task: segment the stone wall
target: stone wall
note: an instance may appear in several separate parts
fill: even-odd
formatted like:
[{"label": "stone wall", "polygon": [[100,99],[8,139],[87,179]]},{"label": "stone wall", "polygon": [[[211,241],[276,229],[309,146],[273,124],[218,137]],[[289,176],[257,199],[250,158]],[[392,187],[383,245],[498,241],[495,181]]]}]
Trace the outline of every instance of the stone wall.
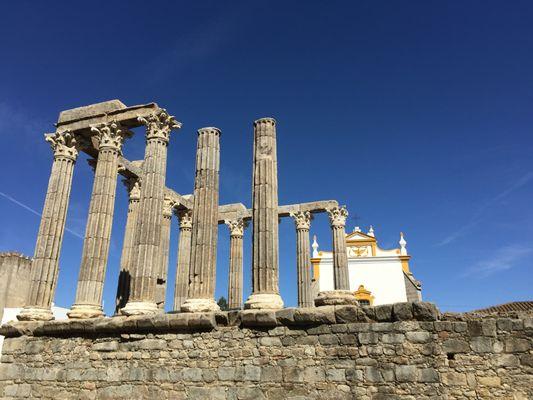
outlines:
[{"label": "stone wall", "polygon": [[309,309],[286,309],[275,312],[251,311],[210,314],[162,314],[155,317],[118,317],[89,320],[15,323],[3,326],[0,331],[7,336],[0,365],[0,393],[2,399],[21,398],[66,399],[294,399],[491,399],[533,399],[533,319],[529,316],[510,315],[486,318],[457,315],[441,315],[429,303],[400,303],[393,306],[366,307],[362,309],[352,306],[324,307]]},{"label": "stone wall", "polygon": [[0,254],[0,321],[2,316],[4,308],[19,308],[25,305],[30,283],[31,258],[16,252],[5,252]]}]

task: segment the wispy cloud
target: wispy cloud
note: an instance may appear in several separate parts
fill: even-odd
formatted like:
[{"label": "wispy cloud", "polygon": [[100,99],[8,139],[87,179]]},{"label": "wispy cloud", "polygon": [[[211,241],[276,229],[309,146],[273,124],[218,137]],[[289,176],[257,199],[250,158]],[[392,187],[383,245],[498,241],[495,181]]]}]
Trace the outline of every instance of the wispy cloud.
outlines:
[{"label": "wispy cloud", "polygon": [[[3,192],[0,192],[0,196],[1,196],[13,203],[38,216],[41,218],[42,214],[25,204],[21,202],[9,195]],[[66,231],[71,234],[81,239],[85,238],[80,234],[75,231],[68,228],[65,228]]]},{"label": "wispy cloud", "polygon": [[448,244],[463,236],[473,228],[483,221],[485,215],[485,211],[504,199],[516,190],[524,186],[533,179],[533,171],[530,171],[515,181],[507,188],[501,192],[489,199],[479,207],[466,224],[445,238],[436,245],[439,246],[443,246]]},{"label": "wispy cloud", "polygon": [[508,245],[497,250],[491,257],[479,262],[473,267],[467,270],[462,276],[471,276],[476,275],[481,277],[485,277],[495,273],[513,268],[519,260],[533,252],[533,247],[529,247],[524,245]]}]

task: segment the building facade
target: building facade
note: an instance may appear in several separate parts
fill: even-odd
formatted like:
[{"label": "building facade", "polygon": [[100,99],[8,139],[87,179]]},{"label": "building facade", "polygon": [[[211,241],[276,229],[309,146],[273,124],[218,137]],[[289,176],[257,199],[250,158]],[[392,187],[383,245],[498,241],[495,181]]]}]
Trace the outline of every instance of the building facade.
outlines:
[{"label": "building facade", "polygon": [[[348,261],[350,289],[361,305],[376,305],[410,301],[421,301],[421,284],[413,276],[409,264],[411,257],[407,252],[406,242],[402,233],[400,233],[399,248],[386,250],[379,247],[372,226],[366,234],[356,227],[353,232],[346,235],[346,245]],[[313,252],[311,261],[312,267],[312,288],[315,295],[322,291],[333,290],[334,286],[333,277],[333,253],[329,251],[319,251],[316,236],[313,237]]]}]

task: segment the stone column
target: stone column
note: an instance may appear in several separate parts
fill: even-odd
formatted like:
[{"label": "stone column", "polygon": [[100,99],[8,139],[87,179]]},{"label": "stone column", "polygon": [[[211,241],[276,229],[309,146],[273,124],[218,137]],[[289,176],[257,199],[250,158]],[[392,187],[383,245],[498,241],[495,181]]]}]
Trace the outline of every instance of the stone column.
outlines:
[{"label": "stone column", "polygon": [[184,312],[193,312],[216,311],[220,309],[214,299],[216,276],[216,264],[218,229],[219,172],[220,154],[219,138],[221,133],[218,128],[208,127],[198,130],[197,154],[196,159],[196,174],[194,196],[192,232],[191,243],[191,258],[190,263],[188,297],[180,308]]},{"label": "stone column", "polygon": [[300,211],[289,214],[294,219],[297,237],[297,245],[296,249],[297,253],[297,269],[298,291],[298,307],[313,307],[314,303],[311,288],[311,281],[309,271],[311,263],[310,260],[310,246],[309,233],[312,215],[309,211]]},{"label": "stone column", "polygon": [[230,232],[230,251],[229,274],[228,297],[228,306],[229,310],[238,310],[242,308],[243,294],[243,235],[246,224],[241,217],[238,219],[224,222],[228,225]]},{"label": "stone column", "polygon": [[140,199],[140,186],[138,178],[128,178],[123,181],[129,193],[129,203],[128,212],[124,236],[122,253],[120,265],[121,269],[119,275],[117,290],[115,314],[119,314],[121,309],[127,304],[130,291],[131,271],[134,254],[134,232],[137,225],[139,201]]},{"label": "stone column", "polygon": [[180,128],[181,124],[176,121],[174,117],[170,116],[165,110],[161,109],[145,118],[139,116],[139,121],[146,125],[146,144],[143,168],[144,173],[139,208],[139,213],[135,238],[135,245],[137,254],[132,270],[132,277],[130,295],[128,302],[122,310],[122,314],[129,315],[149,314],[158,312],[155,295],[157,275],[159,271],[159,254],[161,239],[161,229],[166,170],[167,150],[171,130]]},{"label": "stone column", "polygon": [[272,118],[263,118],[254,122],[254,154],[252,206],[253,218],[252,276],[253,292],[244,305],[246,309],[278,309],[283,307],[283,301],[280,296],[278,284],[279,278],[278,209],[277,159],[276,146],[276,121]]},{"label": "stone column", "polygon": [[160,250],[160,268],[156,284],[156,303],[159,309],[164,309],[166,296],[166,287],[168,272],[169,253],[170,235],[171,224],[174,204],[176,204],[170,199],[165,197],[164,201]]},{"label": "stone column", "polygon": [[103,288],[109,251],[114,209],[118,169],[118,162],[124,138],[130,132],[121,128],[117,122],[110,122],[98,127],[93,127],[94,137],[98,143],[98,157],[95,171],[92,195],[90,203],[78,282],[75,302],[68,314],[69,318],[91,318],[103,316],[102,303]]},{"label": "stone column", "polygon": [[48,187],[37,238],[31,272],[31,280],[27,304],[16,318],[20,320],[50,320],[54,318],[50,307],[54,297],[59,267],[58,263],[65,227],[66,216],[69,200],[74,166],[78,153],[76,146],[76,140],[70,131],[52,133],[45,136],[45,140],[51,144],[54,156]]},{"label": "stone column", "polygon": [[181,306],[187,298],[189,282],[189,272],[191,249],[192,212],[189,210],[185,210],[177,213],[179,221],[180,229],[178,248],[177,262],[175,286],[174,303],[173,310],[177,311],[181,310]]},{"label": "stone column", "polygon": [[354,295],[350,290],[346,243],[345,224],[348,213],[345,207],[327,209],[329,216],[332,231],[333,263],[334,285],[335,290],[331,291],[326,291],[320,292],[315,300],[316,306],[325,305],[336,305],[349,304],[358,305]]}]

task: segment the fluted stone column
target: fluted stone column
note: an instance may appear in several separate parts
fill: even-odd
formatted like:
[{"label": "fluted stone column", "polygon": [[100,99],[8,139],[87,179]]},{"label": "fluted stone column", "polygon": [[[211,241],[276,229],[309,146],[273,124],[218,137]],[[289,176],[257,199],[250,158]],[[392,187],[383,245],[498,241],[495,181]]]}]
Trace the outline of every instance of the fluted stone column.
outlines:
[{"label": "fluted stone column", "polygon": [[348,265],[346,243],[345,224],[348,213],[345,207],[327,209],[329,216],[332,231],[333,263],[334,285],[335,290],[331,291],[324,291],[320,292],[315,300],[317,306],[323,305],[358,304],[353,293],[350,291]]},{"label": "fluted stone column", "polygon": [[177,311],[181,310],[181,306],[187,298],[189,281],[189,272],[191,249],[192,212],[188,210],[177,212],[177,214],[179,221],[180,232],[179,237],[177,261],[174,300],[173,310]]},{"label": "fluted stone column", "polygon": [[296,249],[297,253],[297,270],[298,292],[298,307],[313,307],[314,303],[311,288],[311,281],[309,271],[311,263],[310,260],[310,246],[309,233],[312,215],[309,211],[301,211],[289,214],[294,218],[297,237],[297,245]]},{"label": "fluted stone column", "polygon": [[190,263],[188,297],[182,305],[180,310],[187,312],[215,311],[220,309],[214,299],[216,276],[216,264],[218,229],[219,172],[220,156],[219,138],[221,133],[218,128],[209,127],[198,130],[197,154],[196,159],[196,174],[194,196],[192,233],[191,242],[191,258]]},{"label": "fluted stone column", "polygon": [[277,169],[276,134],[276,121],[272,118],[263,118],[254,122],[254,156],[252,206],[253,218],[252,276],[253,292],[244,305],[246,309],[278,309],[283,307],[283,301],[279,293],[279,250],[278,227],[278,192]]},{"label": "fluted stone column", "polygon": [[181,124],[176,121],[174,117],[170,116],[165,110],[161,110],[145,118],[139,116],[139,121],[146,125],[146,144],[143,168],[144,173],[139,208],[139,215],[137,223],[137,232],[135,236],[136,258],[132,270],[132,275],[130,295],[128,302],[122,310],[122,314],[129,315],[149,314],[158,312],[156,301],[156,283],[160,262],[159,253],[161,241],[161,227],[164,196],[167,155],[167,149],[171,130],[180,128]]},{"label": "fluted stone column", "polygon": [[98,157],[96,165],[93,187],[88,216],[75,302],[68,314],[69,318],[90,318],[103,316],[102,303],[102,296],[108,257],[113,218],[118,170],[118,162],[124,138],[130,132],[121,128],[117,122],[111,122],[98,127],[93,127],[94,137],[98,143]]},{"label": "fluted stone column", "polygon": [[54,297],[58,273],[58,263],[65,227],[66,217],[70,194],[74,164],[78,155],[75,138],[70,131],[52,133],[45,136],[45,140],[50,143],[54,153],[54,157],[45,201],[36,243],[34,257],[32,262],[30,287],[26,306],[17,317],[20,320],[50,320],[54,318],[50,308]]},{"label": "fluted stone column", "polygon": [[164,309],[166,296],[166,288],[168,272],[169,253],[170,235],[171,224],[174,204],[176,204],[170,199],[165,197],[164,201],[160,250],[160,268],[156,285],[156,303],[159,309]]},{"label": "fluted stone column", "polygon": [[120,263],[121,269],[119,275],[117,290],[115,314],[119,314],[121,309],[125,306],[129,298],[131,275],[131,271],[134,253],[134,232],[136,228],[138,216],[140,195],[140,186],[138,178],[128,178],[123,181],[128,191],[129,197],[129,202],[127,218],[124,236],[122,253]]},{"label": "fluted stone column", "polygon": [[228,225],[230,232],[230,251],[229,274],[228,297],[228,308],[231,310],[238,310],[242,308],[243,294],[243,236],[246,225],[242,218],[237,218],[239,219],[224,222]]}]

